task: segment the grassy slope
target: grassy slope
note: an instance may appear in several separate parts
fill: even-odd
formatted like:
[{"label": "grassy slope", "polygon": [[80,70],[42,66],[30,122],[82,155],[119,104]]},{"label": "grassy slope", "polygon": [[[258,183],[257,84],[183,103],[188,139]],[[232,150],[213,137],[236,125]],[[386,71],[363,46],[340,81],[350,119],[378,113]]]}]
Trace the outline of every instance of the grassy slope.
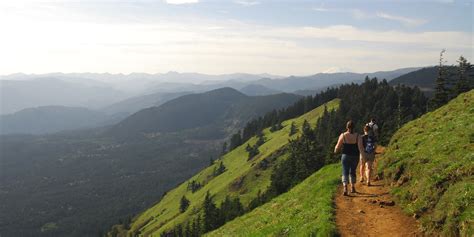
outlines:
[{"label": "grassy slope", "polygon": [[[166,194],[160,202],[137,217],[133,222],[131,226],[131,231],[139,231],[144,235],[158,236],[163,231],[171,228],[178,224],[187,222],[198,213],[204,199],[206,193],[209,189],[211,194],[215,195],[214,199],[217,204],[228,195],[238,195],[245,206],[257,195],[259,190],[265,191],[270,182],[271,168],[265,170],[259,169],[257,164],[264,159],[271,157],[282,159],[286,157],[285,153],[279,154],[278,150],[288,144],[290,125],[294,121],[299,129],[305,119],[313,125],[324,110],[324,106],[321,106],[297,118],[283,122],[284,129],[271,133],[268,128],[263,131],[266,139],[264,144],[259,148],[260,154],[250,161],[247,161],[248,154],[245,150],[247,143],[254,144],[258,140],[254,137],[246,143],[226,154],[222,159],[227,169],[224,173],[214,178],[211,178],[212,171],[217,164],[205,169],[190,179],[205,183],[204,187],[194,193],[187,190],[187,182],[180,185]],[[179,200],[184,194],[190,200],[191,204],[187,211],[181,214],[179,212]],[[336,109],[340,101],[336,99],[326,104],[328,110]],[[243,183],[236,188],[231,188],[232,184],[243,177]]]},{"label": "grassy slope", "polygon": [[407,213],[420,215],[424,230],[430,233],[439,233],[444,236],[474,236],[474,230],[474,96],[474,90],[461,95],[436,111],[427,114],[403,126],[392,138],[379,166],[379,172],[383,172],[386,179],[395,185],[392,192],[398,199],[401,205]]},{"label": "grassy slope", "polygon": [[332,236],[336,235],[336,227],[334,217],[333,197],[338,185],[340,181],[340,169],[339,164],[334,164],[326,166],[296,186],[288,192],[279,196],[271,201],[245,215],[235,219],[217,230],[208,234],[208,236]]}]

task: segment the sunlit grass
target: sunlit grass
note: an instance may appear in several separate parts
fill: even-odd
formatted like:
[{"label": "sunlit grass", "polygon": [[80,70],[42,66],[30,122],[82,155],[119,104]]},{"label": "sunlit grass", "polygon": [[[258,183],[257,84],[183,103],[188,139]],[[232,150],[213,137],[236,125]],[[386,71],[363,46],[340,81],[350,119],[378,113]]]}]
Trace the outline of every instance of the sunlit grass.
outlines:
[{"label": "sunlit grass", "polygon": [[398,199],[402,207],[407,213],[420,215],[423,228],[429,233],[436,233],[446,236],[474,236],[474,96],[474,90],[459,96],[441,108],[403,126],[393,137],[380,163],[379,172],[384,174],[387,181],[395,185],[392,192]]},{"label": "sunlit grass", "polygon": [[247,214],[232,221],[217,230],[210,233],[206,236],[332,236],[336,234],[336,227],[334,217],[334,211],[333,198],[340,180],[340,164],[336,164],[326,166],[296,186],[288,192],[281,195],[269,202]]}]

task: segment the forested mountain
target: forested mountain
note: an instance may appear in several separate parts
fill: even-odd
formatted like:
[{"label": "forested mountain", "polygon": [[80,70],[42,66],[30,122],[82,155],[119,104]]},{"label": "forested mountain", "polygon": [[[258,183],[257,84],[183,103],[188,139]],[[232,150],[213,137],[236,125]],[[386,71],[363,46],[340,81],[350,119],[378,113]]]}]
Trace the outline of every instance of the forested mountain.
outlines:
[{"label": "forested mountain", "polygon": [[241,92],[249,96],[253,96],[266,95],[281,93],[280,91],[274,90],[266,87],[262,85],[254,84],[250,84],[238,90]]},{"label": "forested mountain", "polygon": [[[436,85],[436,81],[439,75],[439,67],[427,67],[405,74],[394,79],[389,82],[390,85],[396,85],[401,84],[409,86],[417,86],[428,95],[432,95],[434,93]],[[447,82],[447,87],[453,87],[455,83],[448,83],[457,81],[459,76],[459,66],[445,66],[444,71]],[[471,76],[468,80],[472,87],[474,84],[474,77]],[[474,68],[470,68],[466,74],[474,74]]]},{"label": "forested mountain", "polygon": [[[294,95],[284,94],[256,97],[249,97],[233,89],[226,88],[202,94],[196,94],[170,101],[163,111],[170,114],[156,116],[172,125],[173,129],[162,127],[166,132],[145,136],[141,135],[130,138],[127,133],[114,136],[113,126],[79,130],[39,136],[23,135],[4,135],[0,137],[0,155],[2,167],[0,187],[0,213],[10,213],[0,216],[0,234],[7,236],[96,236],[101,231],[106,231],[109,225],[115,223],[120,219],[125,220],[160,199],[163,193],[175,186],[208,165],[210,157],[217,158],[223,149],[223,139],[251,119],[259,116],[268,111],[290,105],[301,97]],[[213,115],[225,120],[221,122],[212,117],[209,122],[202,120],[193,120],[207,115],[200,112],[199,108],[220,111]],[[169,120],[183,121],[184,125],[169,122]],[[149,118],[150,124],[154,126],[154,118]],[[136,121],[139,128],[143,128],[140,121]],[[157,114],[144,112],[152,117]],[[135,124],[127,123],[133,129]]]},{"label": "forested mountain", "polygon": [[226,130],[231,130],[239,124],[244,123],[260,113],[282,108],[290,105],[300,98],[299,96],[290,94],[281,94],[257,97],[247,96],[236,90],[231,88],[222,88],[204,93],[186,95],[167,102],[157,107],[153,107],[142,110],[132,115],[110,129],[110,132],[117,135],[128,136],[145,133],[152,133],[173,132],[201,127],[207,127],[212,126],[212,129],[220,130],[226,128]]},{"label": "forested mountain", "polygon": [[42,106],[44,107],[31,108],[22,110],[13,114],[5,115],[0,116],[0,134],[10,134],[14,133],[27,134],[37,134],[52,133],[67,130],[101,126],[113,122],[113,118],[103,113],[84,108],[59,106]]},{"label": "forested mountain", "polygon": [[152,107],[158,106],[168,101],[190,93],[192,92],[178,92],[172,93],[160,92],[144,95],[132,97],[107,106],[101,109],[102,112],[106,113],[111,115],[119,113],[125,113],[129,115],[134,113],[142,109]]},{"label": "forested mountain", "polygon": [[292,92],[300,90],[323,90],[327,87],[347,83],[356,82],[361,83],[366,76],[371,78],[375,77],[381,79],[392,80],[392,79],[407,73],[419,69],[417,68],[404,68],[391,71],[385,71],[369,73],[353,73],[349,72],[339,73],[320,73],[309,76],[292,76],[276,80],[266,79],[262,79],[255,82],[255,84],[259,84],[274,90],[289,92]]}]

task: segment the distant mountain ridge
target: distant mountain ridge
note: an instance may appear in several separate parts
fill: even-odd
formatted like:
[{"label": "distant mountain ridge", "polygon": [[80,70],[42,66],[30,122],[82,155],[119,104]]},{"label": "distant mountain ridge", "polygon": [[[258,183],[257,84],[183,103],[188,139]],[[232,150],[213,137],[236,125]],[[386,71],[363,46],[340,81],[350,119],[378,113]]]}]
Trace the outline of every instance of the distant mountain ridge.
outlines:
[{"label": "distant mountain ridge", "polygon": [[124,135],[145,133],[168,132],[173,132],[182,130],[216,125],[218,127],[223,128],[225,124],[235,127],[235,123],[241,123],[253,117],[268,111],[288,106],[297,101],[301,97],[293,94],[281,94],[266,96],[248,96],[232,88],[221,88],[203,93],[185,95],[167,102],[157,107],[153,107],[141,110],[116,125],[110,129],[111,133]]},{"label": "distant mountain ridge", "polygon": [[[365,76],[383,78],[389,80],[415,70],[418,68],[404,68],[391,71],[368,73],[320,73],[308,76],[295,76],[285,77],[267,74],[257,74],[239,73],[216,75],[171,72],[160,74],[134,73],[128,74],[90,73],[13,74],[0,77],[1,104],[0,114],[10,114],[26,108],[51,105],[57,105],[75,107],[85,107],[89,109],[105,109],[109,113],[131,113],[150,106],[155,106],[167,101],[166,97],[171,93],[183,93],[188,92],[199,93],[225,87],[229,87],[240,90],[249,95],[269,95],[277,92],[298,93],[294,91],[305,91],[300,94],[314,94],[310,91],[319,91],[331,86],[354,82],[361,82]],[[152,102],[153,96],[146,97],[154,93],[158,101]]]},{"label": "distant mountain ridge", "polygon": [[31,108],[22,110],[13,114],[0,116],[0,134],[10,134],[14,133],[25,134],[37,134],[52,133],[67,130],[86,128],[105,125],[111,118],[103,113],[79,107],[51,106],[45,106],[41,107]]},{"label": "distant mountain ridge", "polygon": [[144,108],[152,107],[154,106],[158,106],[168,101],[179,97],[185,95],[193,93],[184,91],[183,92],[167,93],[163,93],[159,92],[140,96],[132,97],[107,106],[100,110],[108,114],[126,113],[131,114],[136,112]]},{"label": "distant mountain ridge", "polygon": [[[31,80],[0,80],[0,114],[8,114],[17,112],[23,109],[42,106],[56,105],[74,107],[99,108],[127,97],[126,93],[107,87],[95,85],[87,85],[78,83],[71,81],[67,81],[56,78],[38,78]],[[87,83],[91,83],[89,80]]]},{"label": "distant mountain ridge", "polygon": [[274,94],[281,93],[281,91],[274,90],[266,87],[262,85],[254,84],[250,84],[238,90],[245,94],[250,96],[269,95]]}]

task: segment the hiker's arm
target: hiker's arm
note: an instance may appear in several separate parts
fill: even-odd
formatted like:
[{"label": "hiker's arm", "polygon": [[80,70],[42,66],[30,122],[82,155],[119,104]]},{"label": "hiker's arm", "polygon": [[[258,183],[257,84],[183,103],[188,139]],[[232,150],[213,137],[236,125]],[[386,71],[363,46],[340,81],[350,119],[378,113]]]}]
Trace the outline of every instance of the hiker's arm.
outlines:
[{"label": "hiker's arm", "polygon": [[343,135],[342,133],[339,137],[339,138],[334,150],[334,153],[338,153],[340,150],[342,146],[343,140]]}]

